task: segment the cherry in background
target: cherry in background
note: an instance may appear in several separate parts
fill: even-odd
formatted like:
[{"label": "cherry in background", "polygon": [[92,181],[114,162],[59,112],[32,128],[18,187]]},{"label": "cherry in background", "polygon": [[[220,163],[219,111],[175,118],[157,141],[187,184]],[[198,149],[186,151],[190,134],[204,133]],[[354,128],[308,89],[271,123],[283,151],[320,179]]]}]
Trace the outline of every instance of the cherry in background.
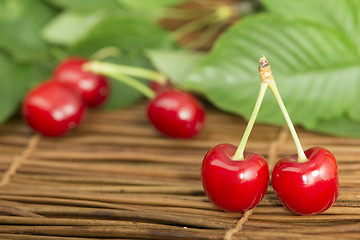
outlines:
[{"label": "cherry in background", "polygon": [[312,215],[321,213],[331,207],[338,197],[340,189],[336,159],[327,149],[319,147],[314,147],[309,149],[304,152],[296,132],[276,85],[270,69],[270,65],[264,56],[260,59],[261,65],[259,69],[262,77],[268,81],[270,89],[273,93],[284,116],[288,126],[297,149],[297,155],[287,157],[277,162],[273,169],[271,181],[273,188],[277,196],[283,205],[295,213],[301,215]]},{"label": "cherry in background", "polygon": [[81,95],[87,106],[92,108],[97,107],[105,102],[108,96],[109,92],[109,84],[107,79],[105,76],[82,70],[83,64],[87,63],[88,59],[77,57],[72,57],[65,60],[58,65],[54,72],[54,79],[59,82],[67,84],[78,91]]},{"label": "cherry in background", "polygon": [[68,86],[58,82],[52,81],[46,81],[30,91],[26,96],[23,102],[22,109],[23,116],[29,125],[36,131],[45,136],[57,137],[65,134],[72,129],[78,126],[83,119],[86,111],[86,107],[79,94]]},{"label": "cherry in background", "polygon": [[168,136],[175,138],[191,138],[195,136],[203,129],[205,120],[205,111],[202,105],[195,97],[188,93],[178,90],[170,90],[161,91],[148,103],[147,112],[149,119],[155,128]]}]

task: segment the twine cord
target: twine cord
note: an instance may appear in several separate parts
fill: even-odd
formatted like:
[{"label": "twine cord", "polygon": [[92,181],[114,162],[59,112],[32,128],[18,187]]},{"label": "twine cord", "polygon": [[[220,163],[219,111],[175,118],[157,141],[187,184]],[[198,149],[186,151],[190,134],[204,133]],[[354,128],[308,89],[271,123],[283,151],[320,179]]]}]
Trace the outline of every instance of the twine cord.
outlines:
[{"label": "twine cord", "polygon": [[24,151],[19,155],[15,156],[13,161],[10,166],[4,173],[2,178],[1,179],[0,183],[0,187],[4,187],[6,185],[10,183],[10,180],[12,176],[16,174],[17,171],[21,165],[23,161],[24,160],[28,158],[37,146],[40,139],[40,135],[38,134],[34,134],[30,139]]},{"label": "twine cord", "polygon": [[232,240],[233,235],[238,232],[242,230],[243,226],[246,222],[253,211],[251,210],[247,210],[249,211],[244,212],[243,216],[241,217],[234,228],[230,229],[226,232],[224,236],[224,240]]}]

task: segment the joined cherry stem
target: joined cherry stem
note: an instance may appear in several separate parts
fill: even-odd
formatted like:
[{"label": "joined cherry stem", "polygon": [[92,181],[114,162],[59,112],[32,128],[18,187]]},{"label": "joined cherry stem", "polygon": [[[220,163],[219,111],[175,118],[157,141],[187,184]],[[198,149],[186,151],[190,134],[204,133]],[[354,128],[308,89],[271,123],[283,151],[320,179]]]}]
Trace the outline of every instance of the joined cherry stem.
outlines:
[{"label": "joined cherry stem", "polygon": [[109,57],[116,57],[120,55],[121,55],[121,53],[120,49],[114,46],[108,46],[100,49],[90,56],[90,60],[91,59],[99,61]]},{"label": "joined cherry stem", "polygon": [[159,72],[143,68],[131,66],[117,64],[106,62],[94,61],[92,61],[85,64],[84,67],[85,70],[101,74],[100,71],[107,72],[111,72],[112,74],[116,74],[127,75],[132,77],[136,77],[157,82],[160,83],[165,83],[166,81],[166,76],[163,74]]},{"label": "joined cherry stem", "polygon": [[270,65],[264,55],[259,61],[261,64],[259,68],[259,72],[262,82],[268,82],[268,85],[274,96],[278,104],[287,124],[295,144],[297,149],[298,158],[297,161],[300,162],[304,162],[308,161],[301,144],[298,136],[285,106],[283,102],[280,94],[278,90],[273,76],[270,67]]},{"label": "joined cherry stem", "polygon": [[[83,65],[84,70],[92,72],[97,74],[101,74],[112,78],[118,81],[126,84],[132,87],[137,90],[150,99],[153,99],[155,96],[155,92],[145,84],[134,78],[130,76],[140,77],[150,73],[155,75],[156,72],[153,72],[149,70],[132,67],[125,66],[102,62],[92,61],[94,62],[89,62]],[[143,70],[138,72],[135,70]]]},{"label": "joined cherry stem", "polygon": [[304,162],[308,161],[308,160],[304,152],[297,134],[289,115],[278,90],[273,76],[270,68],[270,64],[264,56],[258,60],[261,64],[259,67],[259,75],[261,80],[261,84],[259,94],[254,108],[251,116],[249,120],[240,143],[235,153],[232,157],[232,160],[237,161],[244,159],[244,153],[245,147],[254,124],[257,116],[265,94],[267,87],[269,87],[273,94],[278,104],[287,124],[295,144],[297,149],[298,157],[297,162]]}]

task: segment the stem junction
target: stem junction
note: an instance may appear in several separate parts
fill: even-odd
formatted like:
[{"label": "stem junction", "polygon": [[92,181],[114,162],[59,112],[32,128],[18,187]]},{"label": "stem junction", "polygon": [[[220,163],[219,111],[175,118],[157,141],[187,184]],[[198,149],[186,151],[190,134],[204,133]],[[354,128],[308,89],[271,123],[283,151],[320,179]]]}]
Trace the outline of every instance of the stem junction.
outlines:
[{"label": "stem junction", "polygon": [[102,62],[93,61],[83,64],[83,70],[111,77],[116,80],[124,83],[132,87],[137,90],[150,99],[155,98],[155,92],[146,85],[136,79],[131,77],[132,76],[140,77],[148,74],[149,75],[153,74],[154,76],[160,73],[153,72],[149,70],[132,67],[125,66]]},{"label": "stem junction", "polygon": [[268,82],[270,89],[272,92],[278,104],[285,119],[293,139],[297,149],[298,157],[298,162],[304,162],[308,161],[303,149],[293,124],[288,113],[278,90],[273,76],[270,67],[270,65],[264,55],[263,57],[258,60],[261,64],[259,68],[259,74],[262,82]]}]

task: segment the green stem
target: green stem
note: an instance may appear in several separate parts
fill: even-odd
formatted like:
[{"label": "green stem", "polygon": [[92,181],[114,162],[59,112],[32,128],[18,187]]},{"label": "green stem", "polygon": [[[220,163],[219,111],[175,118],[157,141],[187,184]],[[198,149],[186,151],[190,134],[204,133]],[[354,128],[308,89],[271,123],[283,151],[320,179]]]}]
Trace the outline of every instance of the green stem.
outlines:
[{"label": "green stem", "polygon": [[101,60],[111,56],[115,57],[120,55],[121,53],[120,49],[114,46],[108,46],[100,49],[90,56],[90,59],[95,60]]},{"label": "green stem", "polygon": [[185,36],[191,33],[201,29],[206,26],[212,23],[214,19],[213,19],[212,15],[209,15],[202,18],[198,19],[195,20],[183,25],[173,32],[172,34],[176,39],[180,39]]},{"label": "green stem", "polygon": [[[227,5],[222,5],[217,7],[216,11],[203,17],[196,19],[185,24],[173,32],[172,34],[176,39],[180,39],[185,36],[191,33],[202,29],[206,27],[211,29],[207,33],[202,35],[202,36],[198,43],[194,41],[186,47],[193,48],[198,48],[200,45],[200,43],[209,41],[211,36],[215,34],[220,28],[223,25],[234,15],[233,11],[231,7]],[[212,25],[216,25],[213,28]]]},{"label": "green stem", "polygon": [[160,14],[161,18],[177,19],[181,20],[192,19],[197,17],[200,15],[205,14],[209,11],[208,10],[198,9],[186,9],[166,8],[168,9],[164,9],[160,10]]},{"label": "green stem", "polygon": [[97,73],[98,73],[100,72],[98,71],[116,73],[114,74],[128,75],[134,77],[138,77],[146,80],[150,80],[161,83],[165,83],[166,81],[166,77],[164,74],[154,71],[147,69],[136,67],[117,64],[105,62],[94,61],[90,61],[92,62],[87,63],[84,67],[85,70]]},{"label": "green stem", "polygon": [[267,82],[263,83],[263,81],[260,86],[260,89],[258,97],[254,108],[251,116],[249,120],[240,143],[235,153],[232,157],[232,159],[236,161],[239,160],[243,160],[244,158],[244,153],[245,147],[254,124],[260,108],[266,91],[268,84]]},{"label": "green stem", "polygon": [[119,71],[117,67],[118,65],[108,63],[94,62],[90,62],[83,65],[84,70],[89,71],[111,77],[112,78],[116,80],[124,83],[132,87],[137,90],[150,99],[154,98],[155,96],[155,92],[146,85],[136,79],[133,78],[123,74],[127,73],[123,71]]},{"label": "green stem", "polygon": [[279,92],[275,83],[275,81],[270,81],[269,84],[269,86],[272,92],[275,97],[278,104],[281,110],[286,121],[291,134],[296,146],[298,154],[298,162],[304,162],[308,161],[308,160],[304,152],[297,134],[295,129],[293,125],[289,115],[284,104],[282,100]]},{"label": "green stem", "polygon": [[217,23],[215,24],[204,31],[199,37],[195,39],[191,42],[187,44],[187,47],[190,49],[195,49],[199,48],[203,46],[211,40],[220,30],[223,25],[222,23]]}]

